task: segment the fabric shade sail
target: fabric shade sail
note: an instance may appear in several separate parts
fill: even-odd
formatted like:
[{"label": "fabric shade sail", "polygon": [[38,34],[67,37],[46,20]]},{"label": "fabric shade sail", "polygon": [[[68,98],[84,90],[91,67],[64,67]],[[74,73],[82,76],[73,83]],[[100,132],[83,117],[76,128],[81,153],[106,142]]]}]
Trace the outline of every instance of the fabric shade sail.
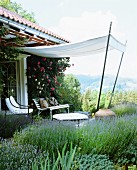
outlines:
[{"label": "fabric shade sail", "polygon": [[[86,40],[81,42],[74,43],[70,43],[58,45],[48,46],[27,47],[24,47],[23,50],[24,51],[28,53],[43,57],[57,58],[72,57],[77,57],[90,55],[95,54],[97,54],[105,51],[106,49],[108,37],[108,35],[106,36],[104,36],[93,39]],[[110,34],[109,49],[110,50],[111,50],[115,49],[122,52],[125,52],[125,48],[126,49],[125,45],[120,42],[117,40],[111,35]]]}]

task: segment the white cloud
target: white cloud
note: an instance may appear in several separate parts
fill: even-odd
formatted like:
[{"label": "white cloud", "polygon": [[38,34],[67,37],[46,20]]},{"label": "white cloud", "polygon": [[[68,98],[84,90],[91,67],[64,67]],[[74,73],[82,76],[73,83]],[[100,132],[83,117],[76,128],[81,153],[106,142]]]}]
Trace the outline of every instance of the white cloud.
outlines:
[{"label": "white cloud", "polygon": [[58,7],[63,8],[64,6],[68,1],[69,0],[61,0],[58,5]]},{"label": "white cloud", "polygon": [[93,38],[104,35],[108,34],[110,22],[112,21],[112,33],[114,32],[116,36],[123,36],[123,33],[120,32],[117,27],[118,23],[117,18],[109,11],[108,11],[104,13],[101,11],[93,12],[95,13],[85,11],[81,16],[77,17],[66,17],[62,18],[57,26],[49,28],[52,30],[60,35],[61,35],[71,40],[72,41],[77,41],[86,39]]}]

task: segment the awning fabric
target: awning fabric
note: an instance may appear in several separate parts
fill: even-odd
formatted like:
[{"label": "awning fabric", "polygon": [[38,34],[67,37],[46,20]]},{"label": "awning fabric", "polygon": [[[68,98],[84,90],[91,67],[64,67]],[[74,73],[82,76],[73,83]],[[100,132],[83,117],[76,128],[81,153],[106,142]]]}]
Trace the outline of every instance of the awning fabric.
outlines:
[{"label": "awning fabric", "polygon": [[[82,42],[72,43],[63,44],[59,45],[47,46],[27,47],[24,47],[23,50],[28,53],[43,57],[57,58],[72,57],[77,57],[91,55],[100,53],[105,51],[107,45],[108,35],[107,36],[103,36],[98,38],[86,40]],[[110,34],[109,49],[110,50],[111,50],[115,49],[122,52],[125,52],[126,46],[117,40],[111,35]]]}]

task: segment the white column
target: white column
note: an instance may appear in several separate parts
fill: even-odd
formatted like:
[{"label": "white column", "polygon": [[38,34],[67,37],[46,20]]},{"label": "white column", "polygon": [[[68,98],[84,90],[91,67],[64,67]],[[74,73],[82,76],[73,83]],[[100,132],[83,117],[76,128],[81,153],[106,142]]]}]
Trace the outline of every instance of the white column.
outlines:
[{"label": "white column", "polygon": [[24,105],[28,105],[28,97],[27,82],[27,77],[26,72],[27,66],[27,62],[26,58],[22,58],[18,61],[20,62],[17,62],[17,70],[16,68],[17,72],[17,98],[18,102]]}]

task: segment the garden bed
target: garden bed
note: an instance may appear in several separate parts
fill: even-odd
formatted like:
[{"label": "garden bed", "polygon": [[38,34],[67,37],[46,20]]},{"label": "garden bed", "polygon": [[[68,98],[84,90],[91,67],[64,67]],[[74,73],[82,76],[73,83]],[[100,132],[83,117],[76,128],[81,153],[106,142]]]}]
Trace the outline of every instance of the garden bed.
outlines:
[{"label": "garden bed", "polygon": [[[58,170],[59,167],[64,170],[68,167],[72,170],[85,170],[90,168],[93,169],[97,169],[101,170],[110,169],[122,169],[123,166],[133,165],[137,165],[137,115],[132,115],[128,116],[127,115],[107,120],[109,119],[98,120],[92,119],[86,124],[78,128],[75,128],[75,122],[66,122],[60,123],[57,121],[50,121],[46,119],[43,121],[38,121],[38,123],[32,124],[23,129],[19,132],[16,132],[12,138],[13,140],[8,142],[2,141],[0,151],[2,156],[1,158],[0,169],[8,169],[8,165],[13,169],[17,170],[17,167],[24,168],[28,167],[28,169],[41,169],[49,165],[51,170],[54,168]],[[130,166],[130,169],[135,169],[135,166]],[[25,153],[25,158],[23,158],[24,156]]]}]

